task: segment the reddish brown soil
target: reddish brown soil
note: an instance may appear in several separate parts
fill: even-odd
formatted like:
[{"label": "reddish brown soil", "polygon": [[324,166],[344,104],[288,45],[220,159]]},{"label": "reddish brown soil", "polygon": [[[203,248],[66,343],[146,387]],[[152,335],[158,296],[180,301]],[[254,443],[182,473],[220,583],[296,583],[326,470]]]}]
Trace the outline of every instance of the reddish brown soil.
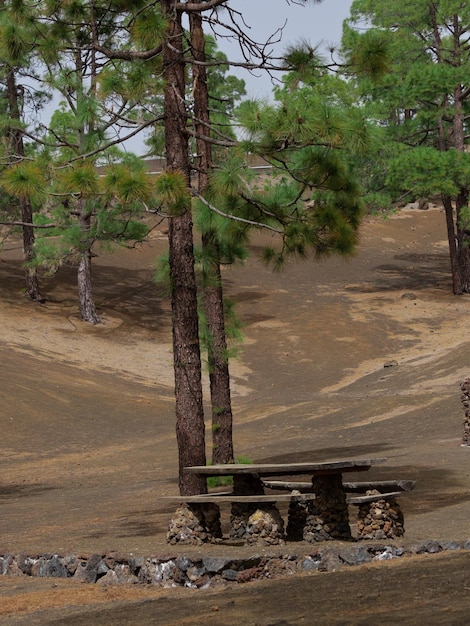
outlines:
[{"label": "reddish brown soil", "polygon": [[[470,449],[461,446],[463,414],[458,382],[470,374],[468,322],[469,296],[452,297],[444,218],[439,209],[422,212],[405,211],[389,219],[374,218],[365,222],[355,258],[291,262],[282,274],[274,274],[257,260],[258,245],[245,266],[225,270],[226,291],[244,321],[245,343],[232,369],[236,452],[257,461],[275,462],[385,456],[387,463],[370,471],[371,478],[415,478],[417,490],[402,497],[408,544],[424,538],[470,539]],[[44,284],[45,305],[35,305],[24,299],[18,246],[7,245],[0,258],[0,303],[3,343],[0,347],[2,370],[0,421],[2,436],[0,495],[1,515],[0,553],[71,553],[110,552],[161,555],[182,551],[165,544],[166,527],[173,507],[161,497],[177,492],[169,305],[164,291],[152,282],[155,255],[166,247],[163,234],[136,250],[101,256],[95,262],[95,295],[104,323],[93,328],[78,320],[74,271],[66,267]],[[140,587],[101,588],[67,581],[2,578],[0,585],[0,624],[10,624],[319,624],[406,623],[463,624],[468,622],[470,578],[469,555],[462,553],[412,558],[326,574],[314,574],[214,591],[148,589]],[[211,554],[245,551],[249,548],[207,546]],[[383,368],[390,359],[399,365]]]}]

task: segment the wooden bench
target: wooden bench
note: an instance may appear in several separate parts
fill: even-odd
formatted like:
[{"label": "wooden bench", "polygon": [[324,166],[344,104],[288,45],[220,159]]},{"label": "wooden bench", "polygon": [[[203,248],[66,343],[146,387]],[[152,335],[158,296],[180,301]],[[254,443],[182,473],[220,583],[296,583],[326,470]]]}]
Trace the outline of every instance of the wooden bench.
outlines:
[{"label": "wooden bench", "polygon": [[[248,495],[240,495],[224,492],[215,492],[190,496],[169,496],[164,499],[187,505],[180,510],[180,517],[187,520],[183,525],[180,520],[175,524],[178,529],[182,526],[190,527],[197,543],[200,537],[202,542],[222,539],[220,505],[224,503],[230,504],[230,540],[242,540],[248,543],[256,543],[262,540],[267,545],[283,543],[285,538],[292,541],[318,541],[322,539],[322,530],[315,528],[317,524],[313,520],[314,531],[305,533],[306,524],[312,511],[309,506],[310,502],[314,507],[316,497],[314,493],[283,493]],[[387,508],[387,502],[394,503],[401,491],[362,495],[347,495],[346,504],[359,506],[359,512],[364,511],[363,519],[367,517],[370,506]],[[284,522],[277,507],[282,503],[288,505],[286,534]],[[181,535],[180,530],[174,531],[169,530],[169,542],[172,543],[170,535],[177,537]],[[369,533],[367,524],[363,523],[364,534]],[[398,518],[398,523],[403,525],[402,520]],[[184,530],[183,535],[189,534]],[[179,539],[174,541],[180,543]]]},{"label": "wooden bench", "polygon": [[[412,488],[412,481],[392,481],[352,483],[343,483],[343,473],[368,471],[372,465],[383,463],[386,459],[353,459],[349,460],[279,464],[272,463],[234,464],[184,467],[184,471],[204,477],[215,476],[233,476],[233,492],[215,492],[192,495],[181,495],[165,498],[188,505],[177,510],[177,519],[171,520],[168,536],[170,543],[178,543],[186,541],[187,536],[198,538],[221,536],[220,513],[220,504],[227,502],[231,504],[231,537],[250,537],[269,528],[273,529],[268,539],[273,544],[276,531],[278,543],[284,538],[284,524],[276,505],[286,502],[289,506],[288,517],[290,523],[295,518],[295,526],[300,529],[303,523],[305,532],[296,532],[296,536],[312,542],[331,539],[348,540],[352,539],[348,509],[351,504],[370,510],[370,506],[392,510],[393,516],[397,507],[395,500],[402,492]],[[278,481],[279,477],[308,476],[312,477],[313,483]],[[275,492],[286,491],[291,493],[265,493],[265,487]]]},{"label": "wooden bench", "polygon": [[[396,500],[402,493],[411,491],[416,487],[416,482],[411,480],[385,480],[381,481],[342,482],[342,487],[346,494],[346,501],[348,505],[358,505],[357,522],[356,520],[357,537],[361,539],[384,539],[402,536],[404,532],[404,518],[403,513]],[[275,480],[263,480],[263,486],[274,491],[291,491],[296,490],[304,495],[313,493],[313,483]]]}]

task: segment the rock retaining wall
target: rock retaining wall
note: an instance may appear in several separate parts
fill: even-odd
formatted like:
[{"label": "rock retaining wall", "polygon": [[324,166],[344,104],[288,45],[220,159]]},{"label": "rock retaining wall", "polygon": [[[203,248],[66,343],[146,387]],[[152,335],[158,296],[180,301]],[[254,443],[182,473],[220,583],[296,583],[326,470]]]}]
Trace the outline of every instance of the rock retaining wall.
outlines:
[{"label": "rock retaining wall", "polygon": [[164,587],[176,587],[203,588],[222,583],[242,583],[254,580],[290,575],[312,571],[334,571],[342,567],[360,565],[371,562],[398,558],[415,554],[436,553],[446,550],[470,550],[470,539],[463,542],[453,541],[441,542],[433,540],[424,541],[406,548],[383,543],[331,545],[317,547],[304,554],[251,555],[244,558],[224,556],[195,557],[183,555],[162,558],[154,557],[140,557],[114,554],[85,556],[48,554],[29,556],[25,554],[0,554],[0,574],[7,576],[30,576],[73,579],[83,582],[104,585],[127,584],[149,584]]}]

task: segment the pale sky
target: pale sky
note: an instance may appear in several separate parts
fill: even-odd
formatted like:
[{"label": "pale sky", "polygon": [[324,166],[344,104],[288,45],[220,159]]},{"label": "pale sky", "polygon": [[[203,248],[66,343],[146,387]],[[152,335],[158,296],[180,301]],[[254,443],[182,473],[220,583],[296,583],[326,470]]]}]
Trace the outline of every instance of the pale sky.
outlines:
[{"label": "pale sky", "polygon": [[[258,41],[264,41],[287,21],[283,33],[281,42],[275,46],[275,52],[279,57],[289,44],[294,44],[304,39],[313,45],[322,44],[326,46],[340,43],[343,20],[348,17],[352,0],[323,0],[319,5],[311,2],[303,6],[295,4],[293,0],[232,0],[229,5],[242,13],[245,21],[252,28],[248,32],[252,38]],[[246,72],[230,70],[246,81],[248,97],[255,98],[268,98],[272,87],[269,77],[260,72],[255,77]],[[218,46],[232,59],[241,60],[238,50],[234,45],[229,48],[221,39]]]}]

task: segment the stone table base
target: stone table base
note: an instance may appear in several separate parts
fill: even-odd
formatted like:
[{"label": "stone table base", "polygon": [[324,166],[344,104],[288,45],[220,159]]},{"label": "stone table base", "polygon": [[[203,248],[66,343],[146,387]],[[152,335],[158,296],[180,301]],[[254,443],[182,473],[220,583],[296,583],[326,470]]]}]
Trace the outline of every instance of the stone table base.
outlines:
[{"label": "stone table base", "polygon": [[259,508],[249,517],[246,529],[246,543],[253,545],[283,545],[285,541],[284,522],[276,506],[267,504]]},{"label": "stone table base", "polygon": [[374,490],[366,492],[366,495],[373,495],[377,494],[377,501],[361,504],[359,507],[357,525],[357,533],[358,539],[365,540],[374,540],[395,539],[404,535],[404,517],[401,509],[395,498],[387,499],[380,499],[380,492]]},{"label": "stone table base", "polygon": [[170,522],[167,537],[167,542],[171,544],[198,545],[211,542],[222,537],[222,533],[220,521],[220,510],[218,505],[210,502],[199,504],[186,504],[178,508]]},{"label": "stone table base", "polygon": [[316,501],[309,503],[306,524],[304,530],[304,540],[310,542],[330,540],[351,540],[352,538],[349,522],[348,506],[346,502],[346,496],[343,490],[341,474],[327,474],[315,476],[313,480],[313,487]]}]

